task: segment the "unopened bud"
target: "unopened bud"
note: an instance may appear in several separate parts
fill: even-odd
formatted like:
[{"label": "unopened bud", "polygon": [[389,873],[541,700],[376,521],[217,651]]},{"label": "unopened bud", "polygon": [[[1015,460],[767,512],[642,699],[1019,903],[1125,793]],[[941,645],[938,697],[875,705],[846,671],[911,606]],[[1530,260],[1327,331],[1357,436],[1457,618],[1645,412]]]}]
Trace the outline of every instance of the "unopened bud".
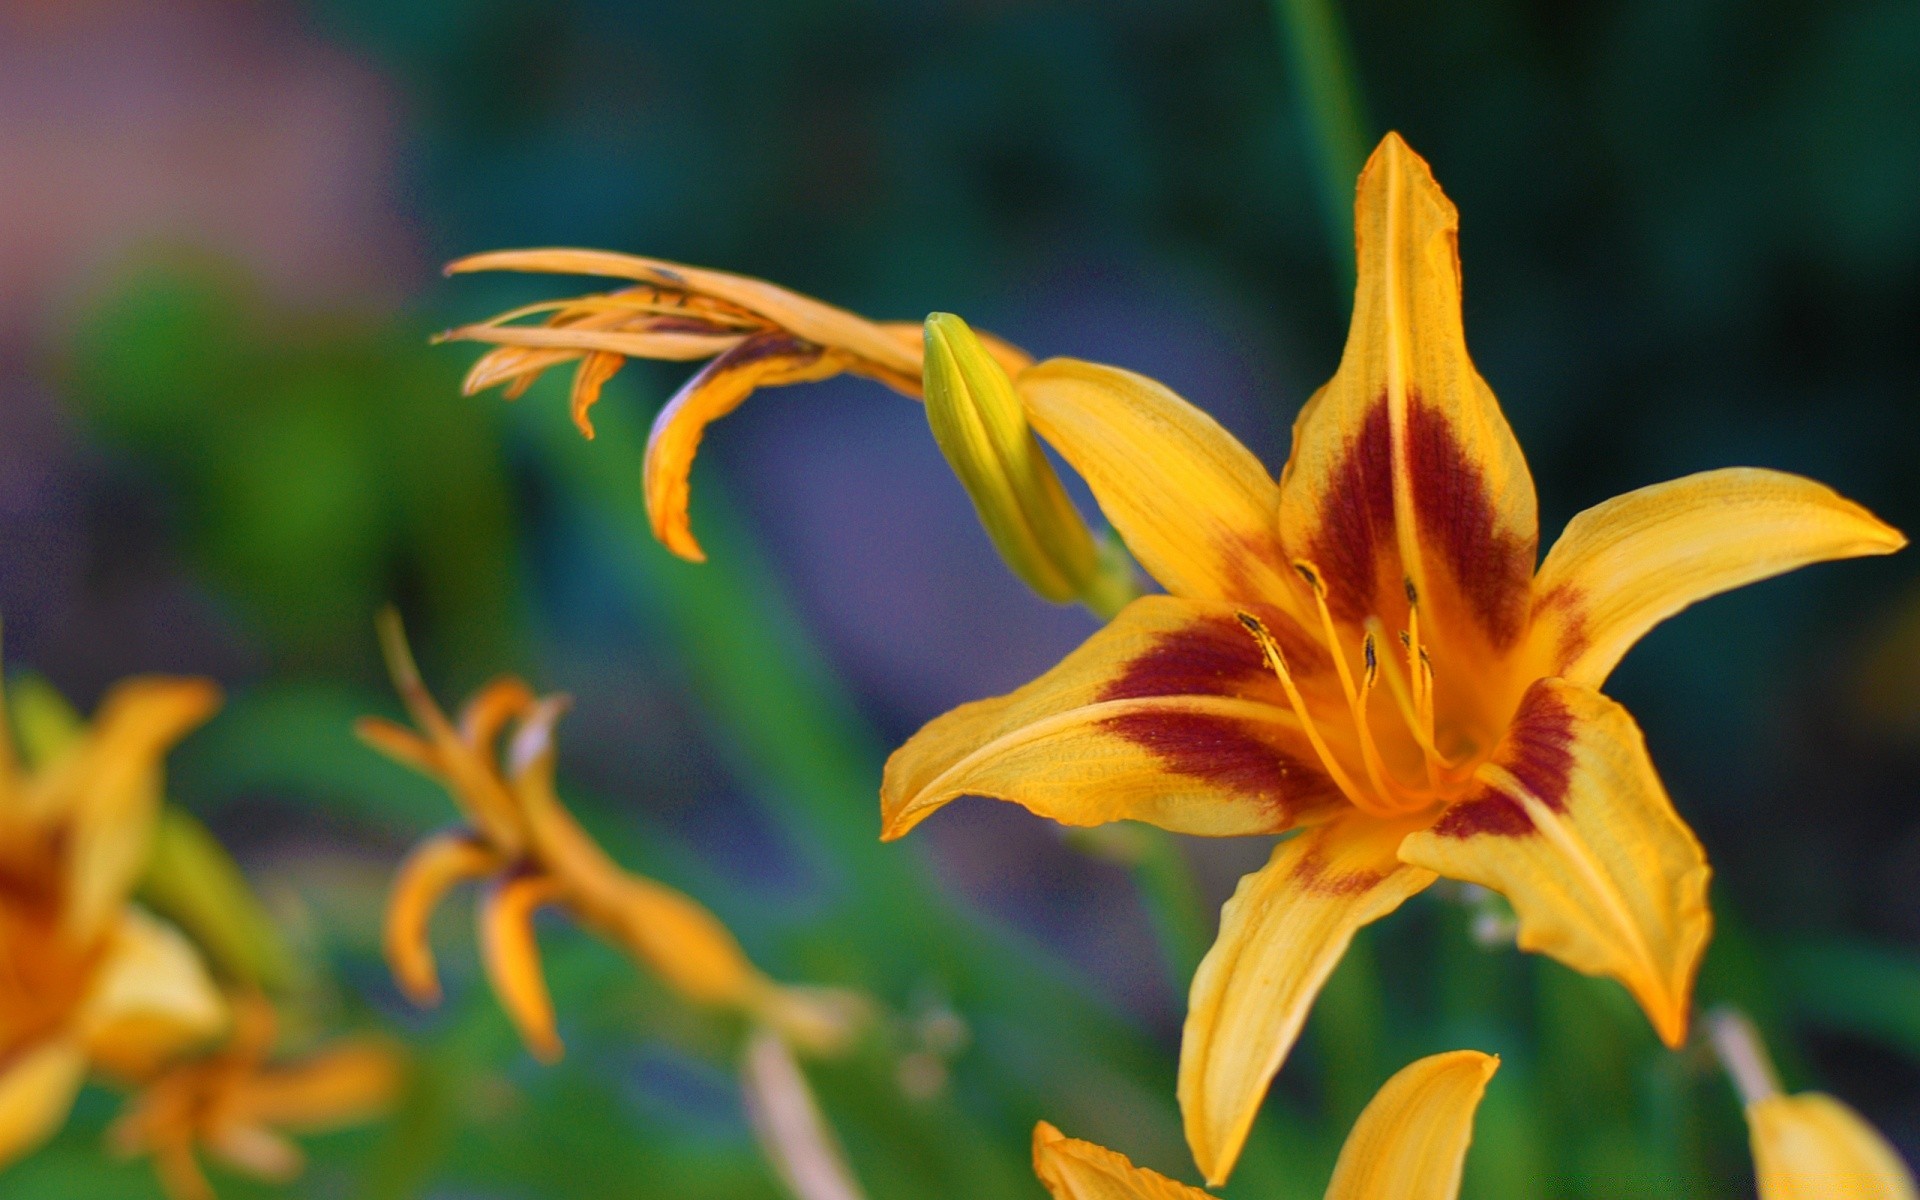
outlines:
[{"label": "unopened bud", "polygon": [[1102,591],[1103,561],[1093,536],[1067,494],[1033,431],[1010,378],[964,321],[952,314],[935,313],[925,322],[924,394],[928,419],[937,443],[973,501],[985,529],[1010,567],[1042,597],[1058,603],[1089,601]]}]

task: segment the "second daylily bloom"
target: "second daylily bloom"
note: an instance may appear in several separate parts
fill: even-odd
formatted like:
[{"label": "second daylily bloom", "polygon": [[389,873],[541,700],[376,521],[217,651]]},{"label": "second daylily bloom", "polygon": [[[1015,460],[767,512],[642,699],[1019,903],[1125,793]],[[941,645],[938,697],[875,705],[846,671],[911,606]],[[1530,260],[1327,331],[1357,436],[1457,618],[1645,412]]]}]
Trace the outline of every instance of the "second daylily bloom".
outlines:
[{"label": "second daylily bloom", "polygon": [[[1391,1077],[1362,1112],[1343,1146],[1325,1196],[1329,1200],[1453,1200],[1458,1194],[1475,1111],[1499,1060],[1476,1051],[1456,1051],[1421,1059]],[[1043,1121],[1033,1131],[1034,1170],[1055,1200],[1213,1200],[1210,1194],[1132,1164],[1126,1157],[1098,1145],[1066,1137]]]},{"label": "second daylily bloom", "polygon": [[[426,929],[432,911],[451,888],[466,881],[488,881],[477,915],[483,961],[491,985],[531,1051],[542,1060],[557,1061],[562,1052],[531,921],[540,908],[556,905],[649,967],[674,989],[695,1002],[739,1010],[807,1050],[828,1050],[843,1042],[858,1014],[858,1000],[846,992],[778,986],[750,962],[732,934],[710,911],[671,887],[626,873],[588,836],[560,803],[554,788],[553,727],[568,705],[564,696],[537,697],[518,678],[497,679],[469,701],[456,724],[442,711],[420,679],[396,617],[386,615],[380,632],[395,684],[419,731],[378,718],[364,718],[357,731],[373,747],[443,783],[467,819],[467,825],[424,841],[400,868],[389,903],[384,937],[387,959],[403,991],[418,1004],[437,1003],[440,988]],[[496,742],[514,724],[503,768]]]},{"label": "second daylily bloom", "polygon": [[174,743],[210,716],[220,701],[216,685],[201,679],[142,677],[121,682],[104,699],[90,727],[28,770],[16,750],[10,715],[0,702],[0,1169],[59,1129],[90,1067],[124,1079],[144,1076],[173,1055],[220,1032],[228,1013],[198,953],[177,930],[128,902],[142,870],[160,800],[162,759]]},{"label": "second daylily bloom", "polygon": [[399,1049],[380,1038],[360,1037],[337,1039],[306,1056],[274,1061],[278,1019],[266,1000],[251,995],[234,1003],[234,1028],[226,1044],[213,1053],[176,1063],[142,1087],[108,1133],[113,1148],[123,1155],[150,1155],[170,1200],[212,1200],[213,1190],[199,1164],[197,1150],[204,1149],[221,1163],[245,1175],[268,1182],[287,1182],[300,1173],[306,1158],[287,1133],[321,1133],[373,1120],[393,1104],[402,1080]]}]

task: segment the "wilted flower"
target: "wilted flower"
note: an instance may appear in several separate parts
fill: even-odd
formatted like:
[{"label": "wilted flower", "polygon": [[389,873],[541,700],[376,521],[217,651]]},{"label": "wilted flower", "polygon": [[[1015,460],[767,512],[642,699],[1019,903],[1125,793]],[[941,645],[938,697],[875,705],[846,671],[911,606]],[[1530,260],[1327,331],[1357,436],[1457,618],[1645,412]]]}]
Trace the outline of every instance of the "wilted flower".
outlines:
[{"label": "wilted flower", "polygon": [[305,1155],[287,1134],[325,1132],[372,1120],[391,1106],[401,1084],[401,1054],[389,1041],[367,1037],[338,1039],[311,1053],[282,1061],[273,1060],[278,1024],[273,1008],[262,997],[250,996],[234,1002],[234,1028],[226,1044],[213,1053],[175,1063],[138,1091],[108,1133],[111,1145],[120,1155],[152,1155],[161,1181],[172,1200],[210,1200],[214,1193],[198,1161],[198,1148],[239,1173],[267,1182],[285,1183],[303,1170]]},{"label": "wilted flower", "polygon": [[[451,888],[468,880],[488,881],[477,915],[484,965],[494,990],[532,1053],[546,1061],[558,1060],[562,1052],[531,921],[539,908],[556,906],[623,949],[691,1001],[739,1010],[807,1049],[830,1050],[846,1038],[861,1006],[851,993],[777,985],[754,966],[719,919],[687,896],[660,883],[628,874],[616,865],[563,808],[554,789],[554,725],[569,704],[564,696],[537,697],[517,678],[496,679],[471,699],[455,724],[424,687],[392,613],[381,621],[381,635],[395,684],[419,732],[379,718],[364,718],[357,727],[362,739],[393,758],[430,776],[445,786],[468,823],[424,841],[399,869],[388,907],[384,940],[387,958],[400,987],[418,1004],[436,1004],[440,993],[426,926],[433,910]],[[513,724],[503,765],[496,743]]]},{"label": "wilted flower", "polygon": [[[1499,1059],[1474,1051],[1456,1051],[1420,1059],[1391,1077],[1362,1112],[1344,1144],[1325,1195],[1328,1200],[1451,1200],[1458,1194],[1475,1112]],[[1041,1121],[1033,1133],[1034,1170],[1056,1200],[1211,1200],[1210,1194],[1132,1164],[1126,1157],[1094,1144],[1065,1137],[1051,1125]]]},{"label": "wilted flower", "polygon": [[220,1032],[228,1013],[196,950],[177,930],[129,903],[129,896],[143,868],[161,793],[162,758],[175,743],[219,706],[218,688],[208,680],[155,677],[127,679],[106,695],[90,727],[29,769],[16,750],[11,715],[0,699],[0,1168],[36,1146],[61,1126],[90,1067],[121,1078],[140,1078],[183,1049]]}]

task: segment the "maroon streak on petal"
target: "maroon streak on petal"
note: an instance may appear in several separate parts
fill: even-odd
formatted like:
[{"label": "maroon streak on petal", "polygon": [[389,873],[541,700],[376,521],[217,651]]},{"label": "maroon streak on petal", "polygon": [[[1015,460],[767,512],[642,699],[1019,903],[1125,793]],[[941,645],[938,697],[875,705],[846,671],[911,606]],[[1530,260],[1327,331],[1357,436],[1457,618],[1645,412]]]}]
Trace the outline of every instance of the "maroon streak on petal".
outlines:
[{"label": "maroon streak on petal", "polygon": [[1554,661],[1557,666],[1575,661],[1591,645],[1591,635],[1585,615],[1581,607],[1582,595],[1579,589],[1569,583],[1561,583],[1535,599],[1531,619],[1537,623],[1548,618],[1557,618],[1561,626]]},{"label": "maroon streak on petal", "polygon": [[1131,712],[1106,719],[1101,727],[1157,756],[1169,770],[1238,794],[1268,801],[1280,816],[1288,819],[1316,803],[1339,798],[1338,790],[1321,772],[1300,762],[1258,735],[1244,720],[1212,714],[1170,710]]},{"label": "maroon streak on petal", "polygon": [[1318,852],[1307,852],[1293,869],[1292,876],[1304,889],[1325,896],[1354,895],[1375,887],[1385,878],[1385,874],[1377,870],[1362,870],[1330,873],[1325,855]]},{"label": "maroon streak on petal", "polygon": [[1435,547],[1465,602],[1496,647],[1508,647],[1519,637],[1526,621],[1535,547],[1499,529],[1497,513],[1483,470],[1468,456],[1441,408],[1425,403],[1420,393],[1409,388],[1407,418],[1407,459],[1412,497],[1423,543]]},{"label": "maroon streak on petal", "polygon": [[[1576,730],[1574,715],[1543,682],[1536,682],[1524,697],[1493,761],[1510,773],[1528,792],[1553,812],[1565,812],[1575,760],[1573,752]],[[1468,796],[1450,806],[1431,830],[1437,836],[1462,838],[1478,835],[1523,836],[1537,831],[1521,804],[1492,787],[1482,783]]]},{"label": "maroon streak on petal", "polygon": [[1320,527],[1311,540],[1310,553],[1327,589],[1329,606],[1337,616],[1358,623],[1374,612],[1374,590],[1377,585],[1377,552],[1394,548],[1394,513],[1391,427],[1387,400],[1384,393],[1368,411],[1357,438],[1348,443],[1338,466],[1332,471],[1320,509]]},{"label": "maroon streak on petal", "polygon": [[1466,838],[1481,835],[1508,837],[1526,836],[1538,832],[1520,805],[1482,784],[1472,795],[1453,804],[1430,829],[1433,834],[1441,837]]},{"label": "maroon streak on petal", "polygon": [[[1098,701],[1108,701],[1186,695],[1265,698],[1278,688],[1256,642],[1234,617],[1223,614],[1196,618],[1191,624],[1161,636],[1151,647],[1134,658],[1099,692]],[[1306,638],[1291,620],[1267,606],[1250,606],[1281,642],[1282,650],[1296,671],[1313,672],[1327,661],[1318,644]]]}]

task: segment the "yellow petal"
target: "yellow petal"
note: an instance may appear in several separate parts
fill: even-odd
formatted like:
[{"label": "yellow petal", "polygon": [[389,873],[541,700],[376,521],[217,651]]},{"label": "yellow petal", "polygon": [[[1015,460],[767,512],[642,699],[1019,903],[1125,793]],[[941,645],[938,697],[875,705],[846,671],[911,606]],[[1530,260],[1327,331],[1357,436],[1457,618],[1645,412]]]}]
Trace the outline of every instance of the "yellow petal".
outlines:
[{"label": "yellow petal", "polygon": [[421,843],[409,855],[396,874],[387,905],[383,929],[383,947],[386,959],[402,991],[417,1005],[437,1005],[441,994],[427,928],[433,911],[445,894],[457,884],[497,872],[505,865],[497,854],[464,830],[437,835]]},{"label": "yellow petal", "polygon": [[1478,789],[1452,805],[1430,830],[1409,838],[1401,849],[1402,859],[1455,879],[1482,884],[1508,897],[1518,918],[1520,948],[1544,953],[1581,972],[1618,979],[1635,995],[1664,1042],[1676,1047],[1685,1039],[1694,975],[1712,928],[1705,895],[1710,872],[1701,846],[1675,811],[1649,761],[1640,731],[1624,708],[1589,688],[1553,679],[1537,681],[1527,693],[1502,744],[1478,775]]},{"label": "yellow petal", "polygon": [[1497,1057],[1464,1049],[1423,1058],[1398,1072],[1384,1085],[1361,1114],[1345,1142],[1326,1196],[1328,1200],[1453,1200],[1458,1195],[1465,1155],[1471,1140],[1474,1115],[1487,1084],[1499,1066]]},{"label": "yellow petal", "polygon": [[403,1057],[398,1047],[382,1038],[341,1039],[298,1061],[269,1067],[243,1078],[227,1101],[230,1109],[251,1123],[278,1127],[297,1132],[320,1132],[369,1121],[391,1107],[403,1080]]},{"label": "yellow petal", "polygon": [[1279,844],[1267,865],[1245,877],[1222,911],[1219,935],[1194,976],[1181,1048],[1178,1093],[1190,1147],[1204,1176],[1212,1186],[1224,1183],[1233,1168],[1270,1083],[1298,1035],[1314,999],[1360,927],[1385,916],[1434,881],[1432,871],[1404,865],[1395,854],[1400,842],[1418,823],[1384,821],[1354,813]]},{"label": "yellow petal", "polygon": [[1148,573],[1175,595],[1199,599],[1226,599],[1263,603],[1285,602],[1297,586],[1280,553],[1274,531],[1280,489],[1251,452],[1209,416],[1155,381],[1118,368],[1067,359],[1053,359],[1023,371],[1015,380],[1033,427],[1087,482],[1104,514]]},{"label": "yellow petal", "polygon": [[[1343,802],[1324,774],[1259,651],[1227,605],[1194,603],[1167,595],[1139,598],[1046,675],[1005,697],[966,704],[932,721],[889,758],[882,783],[883,838],[895,839],[959,795],[1006,799],[1063,824],[1084,826],[1124,819],[1142,820],[1174,831],[1217,836],[1276,832],[1325,814]],[[1277,611],[1263,610],[1283,638],[1311,647]]]},{"label": "yellow petal", "polygon": [[1778,1095],[1751,1103],[1746,1110],[1761,1200],[1916,1200],[1916,1183],[1897,1152],[1859,1113],[1832,1097],[1817,1092],[1789,1096]]},{"label": "yellow petal", "polygon": [[305,1167],[305,1155],[292,1141],[271,1129],[249,1124],[228,1124],[209,1131],[206,1140],[207,1149],[219,1160],[240,1173],[270,1183],[287,1183],[298,1177]]},{"label": "yellow petal", "polygon": [[1512,647],[1524,631],[1537,535],[1536,495],[1524,458],[1495,399],[1468,357],[1462,324],[1457,213],[1422,160],[1395,134],[1388,134],[1369,160],[1360,179],[1356,203],[1358,282],[1349,336],[1337,374],[1299,413],[1292,452],[1282,479],[1281,536],[1289,554],[1316,564],[1336,616],[1355,624],[1377,615],[1390,628],[1404,628],[1406,582],[1416,589],[1437,658]]},{"label": "yellow petal", "polygon": [[228,1009],[196,949],[173,927],[129,906],[113,930],[89,992],[78,1013],[78,1029],[92,1061],[126,1078],[144,1075],[170,1057],[218,1033],[228,1023]]},{"label": "yellow petal", "polygon": [[1903,535],[1827,487],[1801,477],[1768,470],[1735,468],[1700,473],[1626,493],[1577,515],[1548,554],[1536,581],[1533,634],[1539,674],[1556,674],[1590,686],[1599,686],[1626,651],[1654,625],[1698,601],[1733,588],[1820,561],[1890,553],[1907,544]]},{"label": "yellow petal", "polygon": [[1009,566],[1042,597],[1057,603],[1073,602],[1091,587],[1098,569],[1098,555],[1090,532],[1062,486],[1032,430],[1011,380],[960,317],[936,312],[925,324],[925,405],[935,439],[972,500],[984,527]]},{"label": "yellow petal", "polygon": [[0,1170],[41,1145],[63,1125],[85,1076],[86,1054],[76,1042],[55,1037],[18,1051],[0,1062]]},{"label": "yellow petal", "polygon": [[67,930],[83,936],[99,929],[112,917],[144,869],[161,795],[162,758],[180,738],[211,716],[221,700],[218,686],[205,679],[142,677],[122,681],[107,695],[84,739],[73,746],[36,782],[61,798],[70,819]]},{"label": "yellow petal", "polygon": [[476,909],[478,937],[486,972],[495,993],[532,1055],[544,1062],[557,1062],[564,1052],[557,1034],[551,997],[546,986],[532,920],[536,910],[558,899],[558,888],[552,879],[538,875],[521,875],[493,884]]},{"label": "yellow petal", "polygon": [[826,378],[845,369],[845,362],[822,348],[781,332],[754,335],[706,365],[675,394],[657,415],[650,434],[645,456],[644,485],[647,507],[655,536],[672,552],[691,561],[704,561],[705,556],[691,532],[688,514],[691,468],[707,425],[734,410],[757,389]]},{"label": "yellow petal", "polygon": [[1124,1156],[1087,1141],[1068,1138],[1052,1125],[1042,1120],[1035,1127],[1032,1147],[1034,1171],[1055,1200],[1212,1200],[1208,1193],[1177,1182],[1148,1169],[1136,1167]]}]

